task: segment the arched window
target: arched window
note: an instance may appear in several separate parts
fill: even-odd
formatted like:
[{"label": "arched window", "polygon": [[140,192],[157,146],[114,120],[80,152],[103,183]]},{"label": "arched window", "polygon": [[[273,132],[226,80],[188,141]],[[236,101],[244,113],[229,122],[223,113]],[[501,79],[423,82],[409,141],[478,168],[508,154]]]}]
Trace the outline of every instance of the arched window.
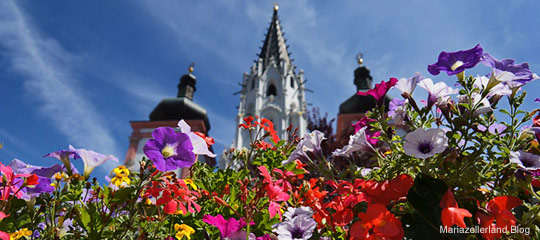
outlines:
[{"label": "arched window", "polygon": [[266,96],[272,96],[270,95],[277,96],[277,91],[276,87],[272,84],[270,84],[267,90]]},{"label": "arched window", "polygon": [[255,85],[255,80],[253,77],[251,84],[251,89],[254,89]]},{"label": "arched window", "polygon": [[290,84],[291,88],[294,88],[294,78],[291,77],[290,80]]}]

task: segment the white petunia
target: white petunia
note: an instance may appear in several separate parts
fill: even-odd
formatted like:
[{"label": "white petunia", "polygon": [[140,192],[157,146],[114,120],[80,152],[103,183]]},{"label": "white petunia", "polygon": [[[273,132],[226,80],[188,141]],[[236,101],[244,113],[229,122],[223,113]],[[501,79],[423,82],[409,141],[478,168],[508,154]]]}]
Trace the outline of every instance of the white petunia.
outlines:
[{"label": "white petunia", "polygon": [[407,155],[412,156],[419,158],[424,159],[428,158],[436,154],[444,151],[448,145],[448,139],[445,134],[443,130],[437,128],[433,129],[425,129],[419,128],[414,131],[407,134],[403,146],[404,151]]}]

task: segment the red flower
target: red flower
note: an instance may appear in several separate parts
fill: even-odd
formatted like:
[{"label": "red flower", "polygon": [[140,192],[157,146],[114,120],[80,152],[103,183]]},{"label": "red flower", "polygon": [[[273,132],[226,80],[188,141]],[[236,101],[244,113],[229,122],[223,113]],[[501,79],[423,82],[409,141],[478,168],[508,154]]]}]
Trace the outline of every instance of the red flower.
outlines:
[{"label": "red flower", "polygon": [[250,124],[252,123],[254,118],[251,116],[249,116],[243,119],[246,124],[240,124],[239,127],[242,127],[247,129],[252,127],[254,125]]},{"label": "red flower", "polygon": [[214,144],[215,142],[215,140],[211,137],[207,136],[203,133],[199,132],[192,132],[195,134],[199,136],[204,139],[207,145],[210,146]]},{"label": "red flower", "polygon": [[392,201],[396,201],[400,198],[405,197],[415,181],[409,175],[403,174],[389,181],[387,180],[380,182],[373,180],[361,181],[358,183],[362,187],[362,191],[366,193],[367,195],[368,202],[373,203],[380,203],[386,206]]},{"label": "red flower", "polygon": [[354,240],[373,239],[398,240],[403,239],[404,233],[401,222],[382,204],[373,204],[368,206],[366,213],[359,213],[358,216],[360,220],[352,224],[352,225],[349,231],[350,239]]},{"label": "red flower", "polygon": [[369,95],[373,96],[376,100],[378,105],[379,106],[383,105],[384,101],[384,98],[387,92],[398,82],[398,78],[389,78],[391,79],[387,82],[383,81],[382,80],[380,84],[376,84],[374,89],[370,89],[366,92],[358,92],[357,95],[365,96]]},{"label": "red flower", "polygon": [[486,233],[482,234],[484,238],[490,240],[499,238],[502,234],[499,232],[506,232],[510,231],[511,227],[516,225],[516,219],[511,210],[516,207],[522,205],[522,200],[516,197],[510,196],[501,196],[491,199],[486,205],[486,213],[482,211],[477,211],[476,216],[477,220],[482,227],[487,228],[497,228],[497,234],[493,233]]},{"label": "red flower", "polygon": [[466,228],[466,225],[464,221],[464,217],[472,217],[472,214],[467,210],[462,208],[458,208],[458,204],[454,197],[452,192],[449,189],[442,198],[440,202],[440,205],[443,209],[441,213],[441,218],[443,225],[448,228],[453,227],[451,226],[456,225],[462,228]]},{"label": "red flower", "polygon": [[189,213],[199,212],[201,208],[195,201],[198,196],[198,192],[192,191],[190,190],[184,181],[178,181],[178,179],[172,178],[170,182],[166,176],[157,181],[153,181],[150,185],[146,187],[143,194],[143,198],[155,197],[157,206],[163,205],[164,212],[168,214],[174,214],[180,211],[184,214]]},{"label": "red flower", "polygon": [[540,127],[540,112],[533,120],[533,126],[536,127]]},{"label": "red flower", "polygon": [[23,196],[22,195],[21,189],[27,186],[38,185],[38,176],[34,174],[14,174],[12,169],[10,166],[6,166],[0,163],[0,170],[1,174],[0,183],[0,200],[7,200],[11,194],[15,194],[15,197],[19,198]]}]

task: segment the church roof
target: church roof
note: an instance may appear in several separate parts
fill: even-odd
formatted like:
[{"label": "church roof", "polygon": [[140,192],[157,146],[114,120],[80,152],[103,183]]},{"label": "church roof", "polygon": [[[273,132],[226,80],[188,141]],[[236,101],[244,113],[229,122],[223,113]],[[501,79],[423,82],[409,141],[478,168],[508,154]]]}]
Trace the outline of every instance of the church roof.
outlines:
[{"label": "church roof", "polygon": [[[339,106],[339,114],[360,113],[364,113],[372,109],[377,105],[376,101],[373,97],[368,95],[364,96],[355,94],[349,98],[345,101]],[[360,91],[366,91],[371,89],[372,80],[372,76],[370,74],[370,70],[366,67],[361,65],[355,70],[354,75],[355,75],[354,82],[357,88],[357,92]],[[384,100],[385,105],[385,109],[388,109],[389,103],[391,100],[387,95]]]},{"label": "church roof", "polygon": [[264,42],[259,55],[259,58],[263,60],[263,66],[268,66],[271,62],[272,59],[274,59],[278,67],[281,66],[282,61],[286,64],[290,65],[291,63],[290,55],[287,49],[286,40],[282,31],[283,28],[281,27],[278,15],[278,9],[277,4],[274,8],[272,19],[270,25],[266,34]]},{"label": "church roof", "polygon": [[193,120],[203,120],[207,131],[210,130],[210,125],[206,110],[202,107],[192,101],[193,97],[193,93],[196,89],[195,87],[196,81],[195,76],[189,73],[182,76],[178,85],[178,94],[176,98],[165,98],[156,106],[149,116],[151,121],[182,120],[180,119]]}]

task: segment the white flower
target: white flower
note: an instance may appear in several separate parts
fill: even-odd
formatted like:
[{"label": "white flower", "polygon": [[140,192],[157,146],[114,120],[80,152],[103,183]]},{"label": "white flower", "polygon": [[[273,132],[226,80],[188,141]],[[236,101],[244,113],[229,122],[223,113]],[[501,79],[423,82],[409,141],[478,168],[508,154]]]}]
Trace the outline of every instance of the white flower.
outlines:
[{"label": "white flower", "polygon": [[[500,95],[502,96],[511,95],[512,91],[508,85],[498,83],[489,90],[489,92],[486,97],[488,98],[494,95]],[[476,76],[478,77],[474,78],[473,87],[476,88],[481,89],[479,90],[484,91],[487,87],[490,80],[488,77],[484,76]]]},{"label": "white flower", "polygon": [[[481,115],[486,113],[492,111],[491,105],[490,104],[487,98],[483,98],[480,94],[476,93],[472,93],[471,95],[472,99],[472,107],[475,107],[476,109],[474,113],[475,116]],[[468,104],[469,100],[468,96],[464,95],[459,95],[458,98],[458,102],[460,103],[464,103]]]},{"label": "white flower", "polygon": [[193,153],[197,155],[206,155],[210,157],[216,157],[216,154],[212,153],[208,148],[206,141],[200,136],[191,131],[191,127],[183,120],[178,121],[178,128],[179,126],[181,132],[187,134],[193,146]]},{"label": "white flower", "polygon": [[416,72],[414,76],[410,78],[403,78],[399,79],[399,80],[395,86],[398,89],[403,93],[408,93],[406,94],[411,95],[417,85],[419,81],[423,80],[424,78],[420,73]]},{"label": "white flower", "polygon": [[454,89],[446,85],[447,84],[443,82],[439,82],[435,84],[434,85],[432,79],[427,78],[418,83],[418,86],[422,87],[428,91],[428,106],[432,106],[434,104],[440,104],[448,100],[450,95],[458,93],[458,89]]},{"label": "white flower", "polygon": [[403,146],[404,151],[407,155],[412,156],[419,158],[424,159],[428,158],[436,154],[444,151],[448,145],[448,139],[445,134],[443,130],[435,128],[436,129],[425,129],[419,128],[414,131],[407,134]]},{"label": "white flower", "polygon": [[373,146],[368,142],[366,134],[367,125],[356,132],[356,134],[350,136],[350,138],[348,144],[341,149],[338,149],[333,152],[334,157],[335,156],[350,156],[353,152],[363,150],[374,150]]},{"label": "white flower", "polygon": [[305,215],[311,217],[312,217],[313,213],[312,209],[309,207],[302,206],[297,208],[288,207],[288,210],[282,215],[284,216],[286,220],[291,220],[295,217],[301,215]]}]

